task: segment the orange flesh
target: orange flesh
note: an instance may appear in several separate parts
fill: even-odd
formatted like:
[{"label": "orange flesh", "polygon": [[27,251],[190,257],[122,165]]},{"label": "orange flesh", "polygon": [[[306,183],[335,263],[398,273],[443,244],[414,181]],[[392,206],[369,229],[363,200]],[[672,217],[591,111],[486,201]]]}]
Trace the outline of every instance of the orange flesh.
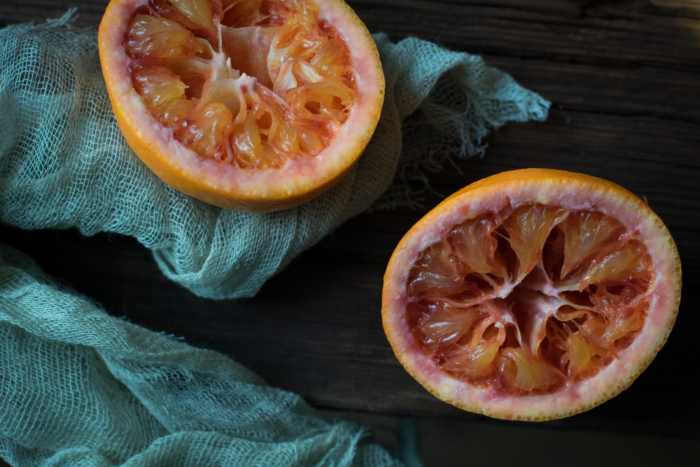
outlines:
[{"label": "orange flesh", "polygon": [[524,396],[556,392],[571,384],[594,376],[622,354],[642,328],[649,306],[649,287],[653,280],[654,266],[643,242],[614,218],[592,211],[571,212],[561,207],[528,204],[496,213],[486,213],[453,227],[444,239],[423,250],[409,273],[407,314],[410,326],[423,354],[434,361],[441,371],[457,379],[507,395]]},{"label": "orange flesh", "polygon": [[248,169],[279,169],[286,163],[304,157],[314,157],[328,146],[350,114],[356,93],[349,53],[342,38],[330,25],[318,19],[317,8],[311,0],[149,0],[147,4],[137,9],[129,24],[124,43],[129,62],[133,86],[154,118],[172,131],[173,137],[201,156]]}]

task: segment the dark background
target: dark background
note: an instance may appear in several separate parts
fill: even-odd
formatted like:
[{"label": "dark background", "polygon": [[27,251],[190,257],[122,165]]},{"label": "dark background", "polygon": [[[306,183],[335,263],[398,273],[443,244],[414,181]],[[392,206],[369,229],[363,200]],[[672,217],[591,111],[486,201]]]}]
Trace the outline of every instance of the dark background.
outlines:
[{"label": "dark background", "polygon": [[[630,389],[594,410],[565,420],[537,424],[494,421],[456,409],[432,397],[405,372],[394,356],[382,330],[380,312],[383,273],[391,253],[403,234],[442,198],[427,193],[423,209],[374,212],[356,217],[295,260],[287,269],[269,281],[256,298],[236,301],[202,300],[164,278],[147,250],[131,238],[103,235],[87,238],[74,231],[25,231],[0,225],[0,241],[28,253],[48,272],[102,303],[109,312],[154,330],[182,336],[191,344],[221,351],[263,376],[271,384],[300,393],[314,406],[379,426],[378,431],[389,431],[397,416],[420,416],[423,442],[437,446],[459,433],[499,447],[499,436],[572,443],[564,455],[615,439],[599,462],[639,458],[639,446],[658,446],[677,462],[700,460],[700,398],[698,394],[699,324],[700,188],[700,2],[695,0],[633,0],[611,1],[545,0],[366,0],[348,2],[372,32],[387,32],[395,41],[410,35],[431,40],[451,49],[475,53],[553,103],[546,123],[509,124],[489,136],[486,156],[444,165],[446,169],[429,175],[435,191],[447,195],[480,178],[511,169],[543,167],[582,172],[611,180],[646,198],[674,235],[683,264],[684,288],[679,318],[666,346]],[[98,26],[107,0],[3,0],[0,6],[0,25],[59,17],[70,7],[78,7],[78,26]],[[459,465],[459,446],[452,446],[455,457],[424,447],[426,465]],[[653,465],[657,462],[649,456],[638,460]],[[465,450],[463,459],[476,459]]]}]

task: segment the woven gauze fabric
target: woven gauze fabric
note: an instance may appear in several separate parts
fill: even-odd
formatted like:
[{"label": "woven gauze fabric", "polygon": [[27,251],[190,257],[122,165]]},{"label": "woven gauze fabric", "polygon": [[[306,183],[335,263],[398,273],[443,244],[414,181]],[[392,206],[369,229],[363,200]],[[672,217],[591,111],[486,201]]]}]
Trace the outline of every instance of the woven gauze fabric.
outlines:
[{"label": "woven gauze fabric", "polygon": [[100,307],[52,279],[25,255],[0,244],[0,456],[16,467],[56,466],[77,467],[198,467],[233,466],[288,467],[400,467],[382,447],[369,443],[362,428],[350,422],[327,422],[296,394],[267,386],[259,377],[220,353],[193,347],[106,314]]},{"label": "woven gauze fabric", "polygon": [[491,130],[508,122],[546,119],[549,103],[536,94],[519,86],[510,76],[486,66],[479,57],[449,51],[412,37],[393,45],[385,34],[375,35],[386,79],[386,99],[374,137],[356,165],[338,185],[314,200],[296,208],[269,214],[245,213],[220,209],[179,193],[160,181],[134,154],[124,140],[115,122],[100,68],[95,31],[70,27],[69,16],[40,25],[13,25],[0,31],[0,221],[26,229],[77,228],[85,235],[108,232],[132,236],[151,250],[163,274],[200,296],[221,299],[253,296],[267,279],[350,217],[369,209],[413,204],[409,183],[422,179],[425,168],[434,168],[450,154],[464,157],[484,151],[477,142]]}]

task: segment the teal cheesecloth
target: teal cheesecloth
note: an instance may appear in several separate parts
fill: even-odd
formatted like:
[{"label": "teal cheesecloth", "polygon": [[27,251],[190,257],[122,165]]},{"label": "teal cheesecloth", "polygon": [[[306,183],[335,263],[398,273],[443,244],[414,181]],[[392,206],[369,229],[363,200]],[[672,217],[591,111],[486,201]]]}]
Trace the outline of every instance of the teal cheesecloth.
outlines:
[{"label": "teal cheesecloth", "polygon": [[[364,211],[416,204],[412,187],[448,158],[483,154],[482,138],[508,121],[545,120],[549,102],[521,87],[508,75],[485,65],[482,59],[411,37],[393,44],[385,34],[375,35],[386,78],[386,99],[377,131],[359,162],[337,186],[307,204],[277,213],[257,214],[223,210],[183,195],[158,180],[129,149],[116,126],[100,69],[95,30],[71,27],[69,15],[42,25],[16,24],[0,30],[0,222],[24,229],[78,229],[85,235],[107,232],[132,236],[150,250],[165,276],[204,298],[227,299],[253,296],[267,279],[350,217]],[[363,428],[348,422],[325,420],[297,395],[267,386],[259,377],[222,354],[198,348],[110,316],[95,303],[48,276],[23,254],[5,246],[0,249],[0,455],[14,466],[252,466],[379,466],[402,465],[382,448],[369,441]]]}]

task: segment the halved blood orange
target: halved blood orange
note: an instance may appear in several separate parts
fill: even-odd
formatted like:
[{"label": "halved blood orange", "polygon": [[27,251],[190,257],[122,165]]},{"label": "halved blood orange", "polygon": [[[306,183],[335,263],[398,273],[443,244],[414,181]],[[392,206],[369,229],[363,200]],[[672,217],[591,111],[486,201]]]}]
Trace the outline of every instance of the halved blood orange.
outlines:
[{"label": "halved blood orange", "polygon": [[342,0],[111,0],[100,25],[99,48],[103,72],[116,119],[129,145],[150,169],[173,188],[223,208],[257,211],[272,211],[291,207],[312,199],[338,182],[358,159],[372,135],[380,115],[384,93],[384,79],[377,49],[365,26]]},{"label": "halved blood orange", "polygon": [[675,244],[665,225],[645,203],[620,186],[594,177],[554,170],[528,169],[499,174],[469,185],[434,208],[406,234],[391,257],[384,281],[382,314],[385,332],[399,361],[418,382],[440,399],[463,409],[497,418],[540,421],[561,418],[593,408],[624,390],[643,372],[667,340],[679,310],[682,269]]}]

